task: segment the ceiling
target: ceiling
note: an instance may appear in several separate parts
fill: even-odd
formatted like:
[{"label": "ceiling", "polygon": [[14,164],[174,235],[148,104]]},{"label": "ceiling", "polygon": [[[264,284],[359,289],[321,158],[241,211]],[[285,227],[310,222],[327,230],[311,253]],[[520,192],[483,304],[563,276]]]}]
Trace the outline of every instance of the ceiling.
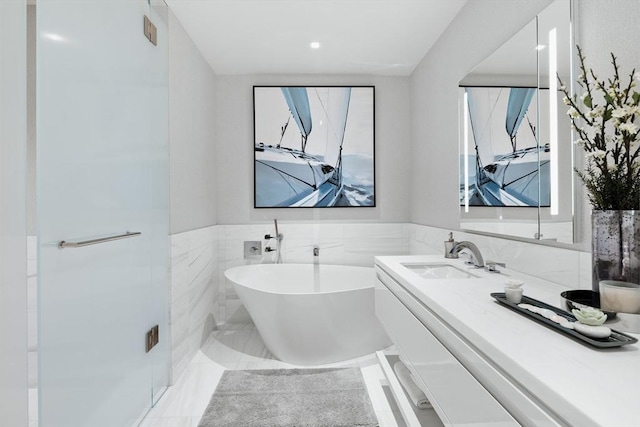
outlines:
[{"label": "ceiling", "polygon": [[[216,74],[361,74],[405,76],[410,74],[446,28],[467,0],[165,0]],[[313,40],[321,43],[320,49],[311,49],[309,45]]]}]

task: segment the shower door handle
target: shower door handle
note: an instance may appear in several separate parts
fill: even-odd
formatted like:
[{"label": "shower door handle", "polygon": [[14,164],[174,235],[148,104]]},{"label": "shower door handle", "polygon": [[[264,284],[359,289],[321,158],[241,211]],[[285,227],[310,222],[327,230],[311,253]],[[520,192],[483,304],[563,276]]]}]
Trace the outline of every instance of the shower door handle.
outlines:
[{"label": "shower door handle", "polygon": [[98,244],[112,241],[124,239],[132,237],[140,236],[142,232],[128,232],[128,231],[124,234],[116,235],[107,237],[89,240],[77,242],[68,242],[63,240],[58,243],[58,249],[71,248],[75,248]]}]

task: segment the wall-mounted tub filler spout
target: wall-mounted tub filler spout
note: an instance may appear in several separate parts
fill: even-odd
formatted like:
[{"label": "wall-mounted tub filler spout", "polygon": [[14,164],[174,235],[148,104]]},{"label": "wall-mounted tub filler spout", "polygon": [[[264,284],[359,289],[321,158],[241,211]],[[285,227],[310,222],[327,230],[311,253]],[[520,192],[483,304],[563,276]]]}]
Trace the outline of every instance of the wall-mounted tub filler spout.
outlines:
[{"label": "wall-mounted tub filler spout", "polygon": [[470,263],[476,267],[480,268],[484,267],[484,260],[480,251],[477,246],[473,243],[468,241],[463,241],[459,242],[456,242],[450,252],[452,255],[456,255],[464,249],[468,249],[471,255],[471,259]]}]

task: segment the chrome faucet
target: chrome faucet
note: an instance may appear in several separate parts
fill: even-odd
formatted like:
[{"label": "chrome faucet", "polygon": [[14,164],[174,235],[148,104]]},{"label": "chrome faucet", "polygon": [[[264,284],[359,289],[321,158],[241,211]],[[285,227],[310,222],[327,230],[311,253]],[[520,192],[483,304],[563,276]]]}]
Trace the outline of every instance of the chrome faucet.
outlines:
[{"label": "chrome faucet", "polygon": [[501,262],[498,262],[487,260],[485,264],[485,270],[489,272],[496,273],[500,273],[500,271],[497,267],[499,266],[505,268],[506,268],[506,264]]},{"label": "chrome faucet", "polygon": [[458,253],[466,248],[470,251],[471,259],[470,263],[471,263],[476,267],[480,268],[484,267],[484,260],[482,255],[478,247],[474,243],[467,241],[463,241],[459,242],[456,242],[452,248],[449,253],[453,256],[457,257]]},{"label": "chrome faucet", "polygon": [[266,240],[273,239],[277,239],[277,242],[281,242],[285,236],[281,233],[279,233],[277,219],[274,219],[275,231],[275,235],[267,234],[265,234],[264,239]]},{"label": "chrome faucet", "polygon": [[274,249],[267,246],[265,249],[266,252],[277,252],[276,255],[275,263],[282,263],[281,246],[282,240],[284,239],[284,235],[278,231],[278,226],[277,219],[274,219],[275,231],[275,236],[268,234],[264,235],[265,240],[276,239],[276,248]]}]

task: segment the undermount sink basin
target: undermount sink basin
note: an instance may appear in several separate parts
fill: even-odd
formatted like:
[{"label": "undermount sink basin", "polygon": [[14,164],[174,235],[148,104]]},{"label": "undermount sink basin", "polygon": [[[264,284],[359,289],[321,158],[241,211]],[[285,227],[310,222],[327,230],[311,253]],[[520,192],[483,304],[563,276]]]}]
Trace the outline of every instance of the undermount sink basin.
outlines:
[{"label": "undermount sink basin", "polygon": [[410,264],[401,264],[419,277],[426,279],[449,279],[472,278],[476,278],[479,277],[467,271],[446,263],[428,263]]}]

